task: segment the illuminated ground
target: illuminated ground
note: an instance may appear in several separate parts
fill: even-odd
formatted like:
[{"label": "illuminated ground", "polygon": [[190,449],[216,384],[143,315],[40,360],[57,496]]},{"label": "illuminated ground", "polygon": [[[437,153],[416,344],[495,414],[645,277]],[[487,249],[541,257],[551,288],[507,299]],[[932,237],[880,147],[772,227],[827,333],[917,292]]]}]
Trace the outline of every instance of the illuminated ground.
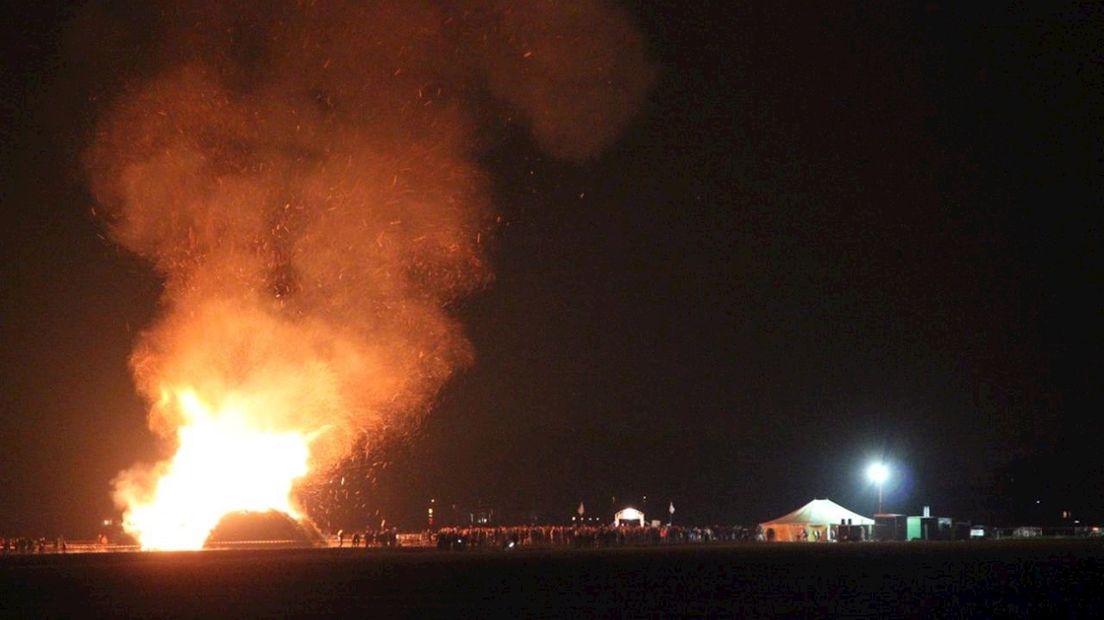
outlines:
[{"label": "illuminated ground", "polygon": [[424,550],[381,552],[348,549],[90,554],[0,557],[0,608],[5,616],[29,617],[87,615],[139,616],[367,614],[375,617],[430,616],[479,617],[492,613],[529,616],[716,615],[839,615],[868,614],[916,617],[1035,615],[1096,617],[1104,604],[1104,543],[1097,541],[1028,541],[1018,542],[864,545],[771,545],[594,551],[452,553]]}]

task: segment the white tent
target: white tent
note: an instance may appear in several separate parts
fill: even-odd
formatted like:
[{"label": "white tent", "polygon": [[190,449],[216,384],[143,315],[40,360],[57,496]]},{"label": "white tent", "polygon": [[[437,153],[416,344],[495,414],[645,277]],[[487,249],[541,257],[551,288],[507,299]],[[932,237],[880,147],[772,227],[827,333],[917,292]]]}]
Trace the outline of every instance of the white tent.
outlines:
[{"label": "white tent", "polygon": [[794,511],[770,521],[760,523],[764,538],[769,541],[828,541],[837,539],[836,532],[839,525],[852,525],[873,526],[874,520],[851,511],[828,499],[815,499]]},{"label": "white tent", "polygon": [[629,525],[638,525],[642,527],[645,525],[645,521],[644,514],[640,511],[632,507],[628,507],[614,514],[614,526]]}]

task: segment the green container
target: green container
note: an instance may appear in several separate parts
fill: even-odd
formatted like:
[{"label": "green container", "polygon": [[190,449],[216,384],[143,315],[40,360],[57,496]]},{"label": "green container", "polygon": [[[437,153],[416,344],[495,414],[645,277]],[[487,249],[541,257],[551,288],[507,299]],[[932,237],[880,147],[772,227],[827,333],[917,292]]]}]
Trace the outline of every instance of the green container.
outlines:
[{"label": "green container", "polygon": [[909,516],[907,519],[907,540],[923,540],[922,517],[918,516]]}]

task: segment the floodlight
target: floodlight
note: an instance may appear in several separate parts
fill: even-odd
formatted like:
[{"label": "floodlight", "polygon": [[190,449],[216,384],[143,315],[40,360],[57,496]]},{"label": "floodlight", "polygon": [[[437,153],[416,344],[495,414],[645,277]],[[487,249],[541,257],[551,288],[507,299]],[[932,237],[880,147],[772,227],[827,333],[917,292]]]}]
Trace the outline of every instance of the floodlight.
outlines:
[{"label": "floodlight", "polygon": [[868,478],[878,486],[878,513],[882,513],[883,484],[889,476],[889,467],[882,462],[875,462],[868,466],[866,474]]},{"label": "floodlight", "polygon": [[880,485],[885,482],[889,475],[889,468],[883,463],[877,462],[870,465],[867,470],[867,477],[873,482]]}]

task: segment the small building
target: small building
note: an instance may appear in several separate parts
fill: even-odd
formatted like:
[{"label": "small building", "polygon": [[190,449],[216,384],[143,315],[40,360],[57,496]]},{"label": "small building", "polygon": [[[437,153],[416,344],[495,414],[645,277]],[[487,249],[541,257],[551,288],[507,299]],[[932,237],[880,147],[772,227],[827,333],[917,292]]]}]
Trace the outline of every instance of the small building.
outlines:
[{"label": "small building", "polygon": [[970,540],[972,538],[971,534],[972,526],[971,522],[957,521],[953,525],[953,540],[960,541]]},{"label": "small building", "polygon": [[907,540],[907,515],[892,513],[879,513],[874,515],[874,540],[881,541],[903,541]]},{"label": "small building", "polygon": [[908,516],[907,521],[907,540],[953,540],[953,522],[951,518],[945,517],[917,516]]}]

